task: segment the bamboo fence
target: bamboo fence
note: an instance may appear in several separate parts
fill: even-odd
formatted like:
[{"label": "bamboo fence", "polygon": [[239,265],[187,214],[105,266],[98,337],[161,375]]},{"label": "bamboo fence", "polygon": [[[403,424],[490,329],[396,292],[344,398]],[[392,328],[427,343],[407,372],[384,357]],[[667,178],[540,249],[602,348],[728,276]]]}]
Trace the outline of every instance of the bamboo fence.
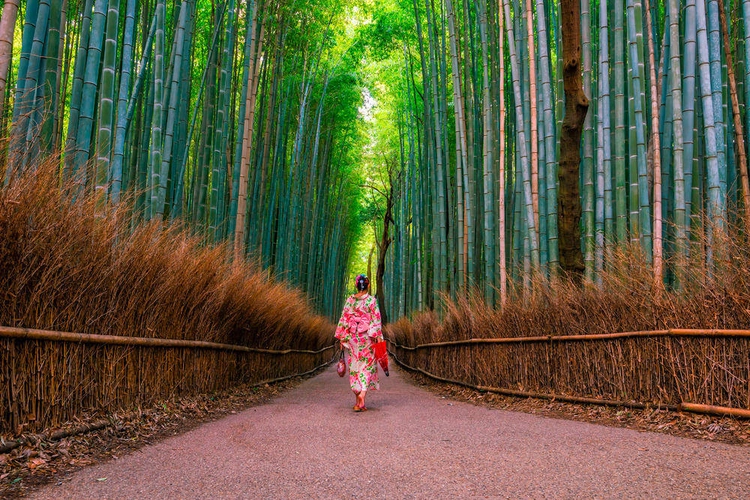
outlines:
[{"label": "bamboo fence", "polygon": [[0,327],[0,435],[12,435],[43,430],[72,420],[83,415],[105,415],[149,405],[173,397],[217,391],[242,383],[270,382],[310,372],[330,362],[332,345],[318,350],[288,349],[278,350],[196,341],[84,334],[4,327]]},{"label": "bamboo fence", "polygon": [[428,343],[408,346],[391,341],[392,355],[400,365],[438,380],[468,386],[476,389],[510,395],[554,399],[573,402],[607,404],[638,408],[655,407],[750,417],[750,330],[709,330],[669,329],[605,334],[479,339]]}]

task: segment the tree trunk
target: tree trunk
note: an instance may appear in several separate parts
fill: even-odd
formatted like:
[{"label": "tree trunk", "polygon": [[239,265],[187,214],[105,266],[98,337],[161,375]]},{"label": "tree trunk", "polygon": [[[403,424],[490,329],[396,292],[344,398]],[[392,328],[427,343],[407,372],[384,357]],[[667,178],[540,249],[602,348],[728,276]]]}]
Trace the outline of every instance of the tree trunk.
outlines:
[{"label": "tree trunk", "polygon": [[4,99],[6,87],[8,72],[12,57],[13,35],[19,7],[20,0],[6,0],[3,5],[2,17],[0,19],[0,116],[2,116],[4,109],[5,99]]},{"label": "tree trunk", "polygon": [[581,280],[584,265],[580,242],[580,230],[581,206],[579,180],[581,135],[589,104],[589,100],[583,91],[581,69],[581,34],[580,3],[576,0],[561,0],[562,39],[564,66],[563,76],[564,80],[565,108],[560,145],[559,193],[558,197],[560,244],[560,261],[562,270],[577,281]]},{"label": "tree trunk", "polygon": [[384,280],[386,259],[387,251],[392,241],[390,234],[390,224],[393,220],[392,218],[394,201],[393,196],[393,187],[391,183],[389,195],[386,201],[386,210],[383,222],[383,230],[380,241],[378,243],[378,258],[376,272],[376,288],[377,286],[376,296],[379,306],[381,314],[381,320],[383,325],[388,324],[388,318],[387,309],[385,301]]}]

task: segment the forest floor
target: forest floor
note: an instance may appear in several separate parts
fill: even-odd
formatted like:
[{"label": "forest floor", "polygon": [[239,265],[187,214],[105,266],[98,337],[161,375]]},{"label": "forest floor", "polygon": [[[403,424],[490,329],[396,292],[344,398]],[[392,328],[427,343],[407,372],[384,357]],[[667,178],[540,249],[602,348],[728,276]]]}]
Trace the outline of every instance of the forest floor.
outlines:
[{"label": "forest floor", "polygon": [[[70,480],[74,472],[89,466],[120,460],[133,452],[176,436],[189,433],[202,424],[242,413],[249,408],[264,406],[288,395],[290,391],[305,383],[305,378],[260,387],[240,387],[235,390],[209,396],[182,399],[178,402],[166,403],[135,416],[118,419],[115,426],[58,441],[44,441],[17,449],[8,454],[0,455],[0,498],[16,498],[29,495],[50,484],[62,485]],[[750,446],[750,421],[657,410],[637,410],[509,397],[469,390],[452,385],[434,382],[424,377],[397,370],[397,376],[382,380],[386,395],[392,382],[402,380],[419,392],[418,387],[434,394],[438,401],[450,401],[447,405],[470,403],[475,406],[519,412],[562,420],[571,420],[737,445]],[[330,371],[316,378],[331,379]],[[342,387],[340,396],[342,400],[346,389]],[[381,396],[376,392],[374,399]]]}]

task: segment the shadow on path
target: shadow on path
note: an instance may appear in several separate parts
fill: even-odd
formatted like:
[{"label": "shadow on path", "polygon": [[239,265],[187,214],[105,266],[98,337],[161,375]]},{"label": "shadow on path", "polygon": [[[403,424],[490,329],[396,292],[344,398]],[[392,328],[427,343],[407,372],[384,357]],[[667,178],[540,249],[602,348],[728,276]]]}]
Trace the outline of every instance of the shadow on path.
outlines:
[{"label": "shadow on path", "polygon": [[443,399],[407,383],[395,368],[389,378],[381,377],[381,390],[368,394],[368,412],[356,413],[351,410],[354,400],[346,379],[339,378],[333,367],[265,405],[255,407],[142,449],[122,458],[79,471],[59,486],[51,485],[35,493],[32,498],[64,499],[201,498],[484,498],[626,498],[746,498],[750,489],[750,454],[747,448],[485,408]]}]

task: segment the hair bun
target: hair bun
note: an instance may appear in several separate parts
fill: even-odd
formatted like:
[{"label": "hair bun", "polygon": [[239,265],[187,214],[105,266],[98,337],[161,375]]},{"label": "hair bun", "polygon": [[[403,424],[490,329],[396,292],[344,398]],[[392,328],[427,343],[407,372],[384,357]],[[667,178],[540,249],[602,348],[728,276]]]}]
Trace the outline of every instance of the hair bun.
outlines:
[{"label": "hair bun", "polygon": [[363,291],[368,289],[370,282],[368,277],[364,274],[359,274],[355,279],[355,284],[358,291]]}]

